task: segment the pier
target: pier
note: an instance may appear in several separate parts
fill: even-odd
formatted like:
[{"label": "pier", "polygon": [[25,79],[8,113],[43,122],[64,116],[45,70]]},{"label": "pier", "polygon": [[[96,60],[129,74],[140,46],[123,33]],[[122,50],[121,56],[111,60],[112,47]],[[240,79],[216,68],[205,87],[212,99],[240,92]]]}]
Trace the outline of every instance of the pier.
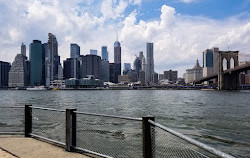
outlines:
[{"label": "pier", "polygon": [[0,135],[0,157],[3,158],[58,158],[56,157],[64,158],[62,157],[69,158],[89,158],[89,157],[82,154],[72,152],[68,152],[62,148],[45,142],[43,141],[31,138],[27,138],[23,136],[9,135]]}]

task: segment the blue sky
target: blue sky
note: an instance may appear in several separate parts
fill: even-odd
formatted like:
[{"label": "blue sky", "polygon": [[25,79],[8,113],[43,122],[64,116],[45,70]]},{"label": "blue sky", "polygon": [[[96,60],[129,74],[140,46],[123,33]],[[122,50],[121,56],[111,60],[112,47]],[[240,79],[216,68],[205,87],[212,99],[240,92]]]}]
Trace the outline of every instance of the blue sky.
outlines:
[{"label": "blue sky", "polygon": [[113,44],[116,39],[116,31],[121,42],[122,40],[122,63],[132,63],[141,50],[145,54],[146,42],[154,42],[155,71],[162,74],[164,70],[174,69],[179,71],[179,76],[182,76],[186,69],[192,68],[198,58],[202,66],[202,51],[208,48],[218,47],[222,50],[230,49],[240,51],[240,53],[250,54],[250,0],[16,0],[6,1],[0,0],[0,60],[11,62],[13,61],[17,53],[20,53],[20,46],[23,41],[28,46],[35,38],[45,43],[49,32],[55,34],[58,40],[59,46],[59,54],[64,61],[69,55],[70,43],[77,43],[81,48],[81,54],[88,54],[90,49],[97,49],[99,54],[102,45],[108,46],[109,56],[110,62],[113,62]]},{"label": "blue sky", "polygon": [[142,7],[140,7],[142,13],[144,14],[139,17],[144,20],[145,20],[157,18],[161,15],[159,11],[162,5],[167,5],[172,7],[176,9],[176,11],[180,14],[194,16],[202,16],[214,19],[224,19],[230,17],[234,15],[238,15],[244,13],[245,15],[244,19],[245,18],[250,16],[250,0],[200,0],[192,2],[186,3],[176,0],[144,0],[146,1],[142,1]]}]

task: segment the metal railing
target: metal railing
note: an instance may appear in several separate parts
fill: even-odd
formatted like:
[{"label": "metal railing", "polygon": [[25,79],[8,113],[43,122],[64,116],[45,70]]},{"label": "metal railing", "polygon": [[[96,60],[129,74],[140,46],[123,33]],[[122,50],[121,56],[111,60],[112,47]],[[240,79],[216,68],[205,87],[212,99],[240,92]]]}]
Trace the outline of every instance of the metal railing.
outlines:
[{"label": "metal railing", "polygon": [[142,157],[142,119],[140,118],[120,117],[118,116],[104,115],[79,112],[75,112],[77,119],[77,130],[76,145],[79,147],[103,154],[118,158],[135,158]]},{"label": "metal railing", "polygon": [[24,129],[25,125],[24,118],[24,107],[22,106],[1,106],[0,109],[0,134],[8,134],[12,135],[19,134],[24,134]]},{"label": "metal railing", "polygon": [[154,152],[153,151],[154,155],[152,157],[183,157],[202,158],[213,157],[228,158],[232,158],[234,157],[230,155],[220,151],[207,145],[193,139],[173,130],[153,121],[154,120],[149,120],[150,128],[152,137],[153,137],[155,143],[152,148]]},{"label": "metal railing", "polygon": [[65,145],[65,137],[66,139],[65,132],[66,128],[65,121],[65,110],[59,110],[50,108],[46,108],[36,107],[30,106],[30,107],[32,111],[32,129],[31,136],[41,137],[42,138],[46,138],[49,140],[55,140],[55,142],[61,144],[61,145]]},{"label": "metal railing", "polygon": [[[25,108],[17,107],[14,108],[8,107],[4,109],[14,110],[11,115],[1,113],[3,108],[1,106],[0,125],[0,134],[4,133],[20,131],[25,134],[26,137],[32,137],[48,141],[65,148],[68,151],[74,151],[86,153],[100,157],[135,158],[143,157],[144,158],[150,158],[173,157],[177,158],[188,157],[210,157],[233,158],[233,156],[229,155],[188,137],[164,126],[155,122],[155,118],[151,116],[140,118],[125,117],[99,114],[82,112],[79,112],[74,109],[59,110],[48,108],[34,107],[30,105],[26,105]],[[17,118],[18,121],[12,120],[10,118]],[[7,123],[3,121],[3,118],[7,119]],[[21,111],[16,112],[21,109]]]}]

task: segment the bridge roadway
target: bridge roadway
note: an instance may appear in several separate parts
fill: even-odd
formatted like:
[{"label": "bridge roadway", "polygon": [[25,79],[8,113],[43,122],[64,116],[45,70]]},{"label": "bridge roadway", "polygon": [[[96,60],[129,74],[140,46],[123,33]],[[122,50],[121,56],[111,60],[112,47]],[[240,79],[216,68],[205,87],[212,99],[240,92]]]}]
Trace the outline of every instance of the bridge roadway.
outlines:
[{"label": "bridge roadway", "polygon": [[[245,63],[247,64],[243,64],[239,66],[225,70],[223,71],[223,75],[228,74],[234,73],[238,73],[248,70],[250,70],[250,62]],[[212,80],[210,79],[218,78],[218,73],[214,73],[214,74],[207,76],[197,80],[193,81],[195,83],[201,83],[205,81]]]}]

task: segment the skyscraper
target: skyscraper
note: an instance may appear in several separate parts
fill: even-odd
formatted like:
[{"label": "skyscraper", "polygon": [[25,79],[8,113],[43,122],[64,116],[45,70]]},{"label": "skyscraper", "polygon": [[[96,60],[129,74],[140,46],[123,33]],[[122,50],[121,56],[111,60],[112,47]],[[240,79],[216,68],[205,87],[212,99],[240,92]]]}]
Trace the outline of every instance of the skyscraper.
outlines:
[{"label": "skyscraper", "polygon": [[137,77],[139,77],[139,72],[141,69],[141,65],[142,65],[140,60],[139,57],[135,57],[137,58],[134,60],[133,66],[133,70],[135,70],[137,74]]},{"label": "skyscraper", "polygon": [[141,63],[141,66],[140,66],[142,69],[142,60],[144,57],[143,52],[141,50],[139,53],[139,59]]},{"label": "skyscraper", "polygon": [[203,77],[209,76],[210,75],[214,73],[218,73],[219,67],[218,69],[219,52],[219,48],[214,48],[210,49],[206,49],[203,53]]},{"label": "skyscraper", "polygon": [[146,83],[148,83],[152,82],[152,75],[154,72],[154,64],[153,49],[153,43],[147,43],[146,46],[146,51],[147,55],[146,58],[147,66],[145,74],[146,74]]},{"label": "skyscraper", "polygon": [[143,55],[142,62],[142,68],[139,72],[139,82],[140,80],[142,84],[145,84],[146,78],[145,79],[146,75],[145,77],[146,67],[146,60],[144,56]]},{"label": "skyscraper", "polygon": [[11,87],[25,87],[29,86],[30,74],[30,63],[27,59],[26,54],[26,47],[22,42],[21,49],[21,53],[16,55],[16,56],[9,72],[9,81],[8,86]]},{"label": "skyscraper", "polygon": [[90,54],[93,55],[97,55],[97,50],[91,49],[90,50]]},{"label": "skyscraper", "polygon": [[121,63],[121,46],[119,41],[116,41],[114,44],[114,63]]},{"label": "skyscraper", "polygon": [[70,58],[76,58],[80,57],[80,46],[76,44],[71,44],[70,47]]},{"label": "skyscraper", "polygon": [[26,56],[26,44],[25,46],[23,42],[22,44],[21,47],[21,54],[24,56]]},{"label": "skyscraper", "polygon": [[73,58],[68,58],[63,62],[64,64],[63,75],[65,79],[75,78],[76,79],[80,78],[79,75],[79,71],[80,63],[77,59]]},{"label": "skyscraper", "polygon": [[103,60],[101,60],[101,75],[100,79],[104,81],[104,82],[108,82],[109,80],[109,61]]},{"label": "skyscraper", "polygon": [[101,47],[102,53],[102,60],[109,61],[108,57],[107,46],[103,46]]},{"label": "skyscraper", "polygon": [[48,43],[45,43],[43,44],[45,56],[45,86],[48,87],[50,86],[50,80],[51,78],[50,79],[51,75],[50,77],[51,70],[50,72],[51,67],[50,63],[51,55],[50,51],[48,47]]},{"label": "skyscraper", "polygon": [[116,41],[114,44],[114,82],[117,83],[118,83],[118,76],[121,75],[121,46],[119,41]]},{"label": "skyscraper", "polygon": [[55,79],[57,79],[57,75],[56,72],[58,72],[58,65],[55,65],[55,59],[58,60],[58,43],[56,37],[56,36],[51,33],[48,33],[48,47],[50,54],[50,64],[49,62],[50,68],[50,80],[53,81]]},{"label": "skyscraper", "polygon": [[93,78],[100,79],[101,77],[101,57],[96,55],[91,55],[89,54],[85,56],[81,55],[79,62],[80,60],[80,77],[83,78],[87,77],[87,75],[91,75],[95,77]]},{"label": "skyscraper", "polygon": [[6,62],[0,61],[0,88],[7,88],[8,86],[8,75],[11,65],[10,67],[10,63]]},{"label": "skyscraper", "polygon": [[[115,76],[114,63],[109,63],[109,81],[115,83],[116,81],[115,80]],[[117,80],[117,82],[118,82],[118,81]]]},{"label": "skyscraper", "polygon": [[44,85],[45,81],[45,75],[44,70],[45,66],[44,65],[45,57],[45,53],[44,48],[41,42],[42,41],[37,40],[33,40],[33,43],[30,44],[29,56],[30,58],[30,85],[33,86],[37,86]]}]

